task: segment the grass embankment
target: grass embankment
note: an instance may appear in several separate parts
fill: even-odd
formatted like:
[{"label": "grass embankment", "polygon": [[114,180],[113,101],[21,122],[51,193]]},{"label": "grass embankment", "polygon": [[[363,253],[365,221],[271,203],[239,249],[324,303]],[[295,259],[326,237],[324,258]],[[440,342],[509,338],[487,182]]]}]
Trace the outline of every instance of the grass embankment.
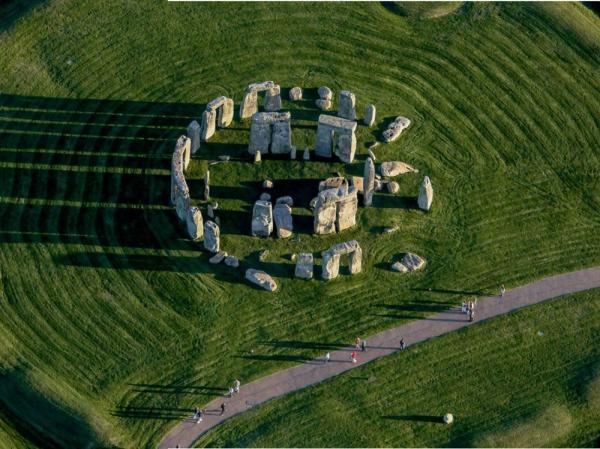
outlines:
[{"label": "grass embankment", "polygon": [[[315,354],[311,342],[339,343],[420,317],[462,300],[465,295],[520,284],[543,276],[599,264],[599,129],[598,18],[579,4],[566,4],[558,15],[543,5],[469,4],[440,19],[416,20],[395,14],[378,4],[176,4],[164,2],[74,1],[41,2],[39,9],[13,8],[0,27],[0,267],[3,287],[0,308],[0,383],[10,387],[15,380],[41,404],[32,410],[10,395],[1,396],[2,422],[19,429],[22,422],[58,446],[72,443],[64,427],[78,425],[78,438],[95,443],[110,442],[126,447],[152,446],[191,406],[210,399],[237,376],[245,382]],[[219,154],[230,154],[233,161],[212,167],[213,198],[220,203],[224,249],[242,259],[242,265],[264,268],[276,277],[281,291],[271,294],[247,287],[242,272],[209,265],[199,246],[189,242],[168,203],[170,155],[177,137],[210,99],[226,93],[238,102],[247,83],[269,79],[287,87],[350,89],[356,93],[359,116],[368,102],[378,105],[378,124],[373,130],[358,127],[359,149],[355,164],[267,160],[255,167],[245,157],[249,124],[236,122],[205,145],[193,162],[188,177],[193,197],[200,203],[204,167]],[[380,160],[399,159],[419,167],[420,174],[403,176],[399,195],[377,194],[372,208],[359,210],[359,227],[338,236],[311,237],[307,203],[316,192],[316,181],[335,172],[361,174],[367,147],[394,116],[409,116],[414,124],[398,141],[375,150]],[[331,282],[295,280],[289,254],[303,250],[321,252],[334,242],[357,238],[365,252],[364,274]],[[249,238],[250,206],[260,193],[259,182],[268,177],[274,180],[279,193],[292,192],[299,206],[295,209],[298,236],[286,242]],[[292,110],[295,142],[299,148],[314,143],[316,110],[310,100],[283,106]],[[425,273],[403,277],[389,271],[390,262],[409,249],[429,260]],[[415,198],[422,174],[431,177],[436,197],[428,215],[416,209]],[[40,410],[64,409],[62,427]],[[587,25],[574,30],[572,21],[558,18],[582,16]],[[258,252],[265,247],[272,252],[266,263],[258,263]],[[400,232],[382,236],[382,227],[397,223]]]}]

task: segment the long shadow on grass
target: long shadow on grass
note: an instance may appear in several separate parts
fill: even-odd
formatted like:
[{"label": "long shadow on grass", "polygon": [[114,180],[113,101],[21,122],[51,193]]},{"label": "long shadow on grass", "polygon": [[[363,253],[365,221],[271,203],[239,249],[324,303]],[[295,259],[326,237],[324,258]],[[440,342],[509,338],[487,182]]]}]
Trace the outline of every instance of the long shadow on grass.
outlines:
[{"label": "long shadow on grass", "polygon": [[169,385],[157,384],[128,384],[133,387],[132,391],[141,393],[176,394],[197,394],[216,395],[227,393],[227,388],[214,386],[196,385],[179,385],[173,384]]},{"label": "long shadow on grass", "polygon": [[383,419],[401,421],[428,422],[435,423],[444,423],[443,418],[439,416],[433,415],[386,415],[380,417]]}]

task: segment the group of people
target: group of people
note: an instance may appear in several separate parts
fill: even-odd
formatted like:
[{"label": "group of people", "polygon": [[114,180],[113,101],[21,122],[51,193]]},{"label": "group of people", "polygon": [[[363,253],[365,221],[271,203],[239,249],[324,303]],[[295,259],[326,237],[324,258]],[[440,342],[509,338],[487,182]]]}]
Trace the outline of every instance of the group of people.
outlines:
[{"label": "group of people", "polygon": [[[203,421],[203,417],[206,413],[205,409],[199,409],[197,406],[194,410],[193,418],[191,419],[196,420],[196,425]],[[235,379],[233,385],[229,388],[228,397],[232,398],[234,394],[240,393],[241,382],[237,379]],[[220,406],[220,417],[224,414],[226,410],[226,405],[223,401]]]},{"label": "group of people", "polygon": [[477,304],[477,300],[472,301],[464,302],[463,301],[461,309],[462,313],[464,313],[468,315],[469,319],[470,322],[474,321],[475,311],[475,309]]},{"label": "group of people", "polygon": [[235,379],[233,384],[234,385],[229,387],[229,397],[232,398],[234,394],[235,392],[235,394],[239,393],[241,384],[239,380],[237,379]]}]

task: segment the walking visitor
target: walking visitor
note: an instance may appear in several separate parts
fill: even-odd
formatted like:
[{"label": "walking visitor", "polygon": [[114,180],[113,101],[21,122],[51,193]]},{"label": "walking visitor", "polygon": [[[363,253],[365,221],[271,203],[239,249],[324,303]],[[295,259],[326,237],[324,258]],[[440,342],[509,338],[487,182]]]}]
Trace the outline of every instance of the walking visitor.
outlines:
[{"label": "walking visitor", "polygon": [[356,337],[355,344],[356,349],[359,350],[360,348],[361,339],[358,337]]},{"label": "walking visitor", "polygon": [[361,344],[361,348],[362,352],[366,352],[367,348],[366,347],[367,345],[366,340],[362,340]]},{"label": "walking visitor", "polygon": [[328,351],[325,356],[325,363],[328,363],[330,360],[330,354]]},{"label": "walking visitor", "polygon": [[240,381],[237,379],[235,379],[234,384],[234,390],[236,394],[239,393],[241,385]]},{"label": "walking visitor", "polygon": [[220,416],[222,416],[225,412],[226,407],[225,403],[222,403],[220,407],[221,413],[220,411]]},{"label": "walking visitor", "polygon": [[405,343],[402,337],[400,340],[400,350],[404,350],[405,348]]},{"label": "walking visitor", "polygon": [[500,296],[503,297],[506,290],[503,284],[500,287]]},{"label": "walking visitor", "polygon": [[351,359],[352,363],[357,363],[356,354],[356,353],[354,350],[351,354]]}]

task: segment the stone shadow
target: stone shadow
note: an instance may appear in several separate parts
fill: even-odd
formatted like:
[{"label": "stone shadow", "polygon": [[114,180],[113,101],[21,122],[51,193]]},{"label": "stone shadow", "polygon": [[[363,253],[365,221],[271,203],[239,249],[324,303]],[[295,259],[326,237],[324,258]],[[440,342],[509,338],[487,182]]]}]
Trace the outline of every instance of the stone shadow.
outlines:
[{"label": "stone shadow", "polygon": [[[370,130],[370,134],[376,141],[380,141],[382,146],[387,143],[381,141],[383,133],[388,127],[396,118],[398,116],[388,116],[378,120],[377,125]],[[376,149],[377,151],[377,147],[375,150],[375,154],[377,154]],[[383,2],[386,3],[394,3],[392,2]]]},{"label": "stone shadow", "polygon": [[383,419],[401,421],[428,422],[435,423],[444,423],[443,417],[435,415],[386,415],[380,417]]}]

